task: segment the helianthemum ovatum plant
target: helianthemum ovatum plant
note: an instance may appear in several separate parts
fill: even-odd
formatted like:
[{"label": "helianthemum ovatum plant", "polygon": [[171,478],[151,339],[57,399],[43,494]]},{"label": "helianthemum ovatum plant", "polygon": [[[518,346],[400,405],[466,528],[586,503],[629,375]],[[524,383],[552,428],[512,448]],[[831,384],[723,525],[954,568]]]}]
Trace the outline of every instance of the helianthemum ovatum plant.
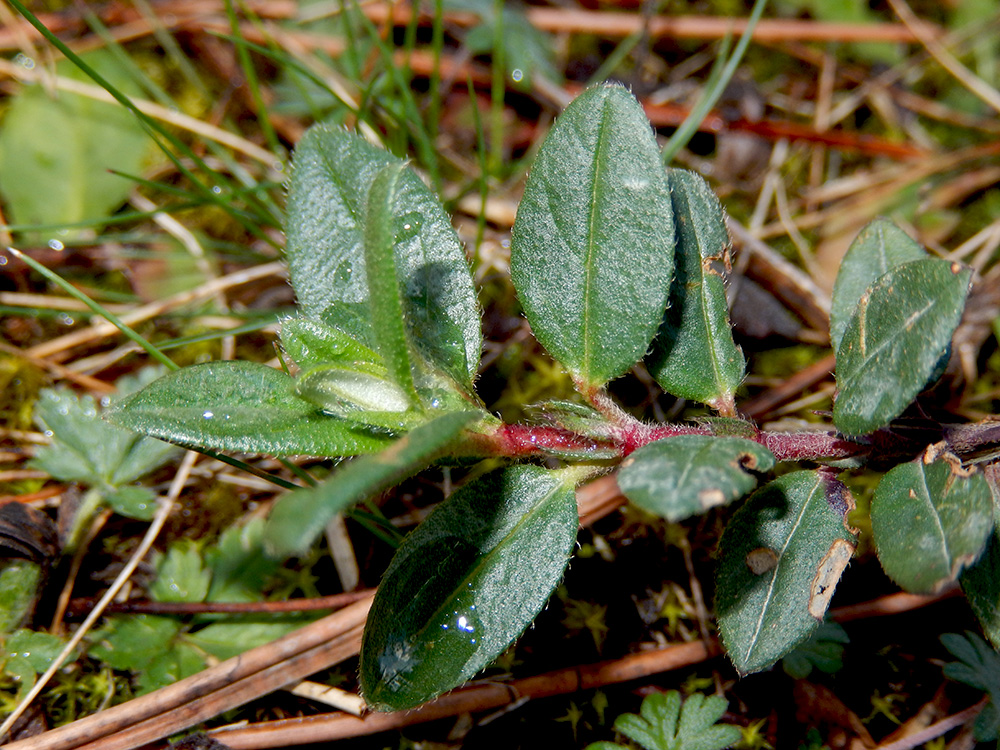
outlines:
[{"label": "helianthemum ovatum plant", "polygon": [[[579,525],[573,490],[584,480],[615,469],[624,495],[646,510],[675,522],[751,495],[732,517],[721,540],[716,610],[723,643],[740,673],[766,669],[815,630],[855,549],[856,532],[846,519],[855,502],[837,474],[875,461],[891,468],[878,486],[871,514],[878,553],[888,575],[909,591],[934,592],[959,578],[993,642],[1000,640],[1000,557],[989,485],[977,465],[999,441],[989,425],[933,425],[923,442],[905,441],[893,423],[942,368],[970,286],[970,269],[929,255],[892,224],[879,219],[864,230],[846,256],[833,296],[832,327],[838,394],[830,430],[792,434],[766,432],[738,416],[734,395],[744,375],[744,360],[731,335],[723,281],[729,242],[722,208],[703,180],[691,172],[664,168],[655,138],[638,102],[621,86],[598,86],[582,93],[558,119],[542,145],[525,187],[511,242],[511,276],[534,335],[573,378],[580,401],[544,404],[540,424],[504,424],[483,407],[474,385],[481,345],[479,308],[464,250],[437,198],[405,163],[350,132],[320,125],[308,131],[296,151],[288,205],[287,259],[301,314],[283,323],[281,342],[294,374],[248,362],[205,363],[173,372],[117,405],[110,416],[117,423],[175,443],[232,451],[353,457],[321,485],[291,492],[277,502],[267,522],[266,540],[273,555],[304,553],[335,514],[434,464],[502,458],[506,463],[455,490],[400,546],[378,589],[363,641],[360,678],[367,702],[378,709],[410,708],[469,679],[505,649],[535,618],[564,573]],[[666,392],[711,406],[718,415],[695,424],[648,424],[626,414],[608,397],[605,386],[641,360]],[[775,464],[793,460],[815,467],[788,471],[754,491]]]}]

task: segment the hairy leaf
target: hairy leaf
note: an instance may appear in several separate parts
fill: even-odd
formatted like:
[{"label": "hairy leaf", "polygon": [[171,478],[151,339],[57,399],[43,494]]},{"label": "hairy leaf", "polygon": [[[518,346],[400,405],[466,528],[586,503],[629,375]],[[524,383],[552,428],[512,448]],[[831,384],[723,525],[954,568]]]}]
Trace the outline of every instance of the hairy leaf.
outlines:
[{"label": "hairy leaf", "polygon": [[283,455],[302,454],[328,456],[343,456],[374,452],[388,445],[393,440],[390,436],[323,413],[318,407],[295,394],[295,380],[278,370],[257,363],[228,361],[194,365],[166,375],[135,394],[115,404],[107,416],[113,423],[173,442],[225,450]]},{"label": "hairy leaf", "polygon": [[849,435],[860,435],[880,428],[899,415],[924,387],[949,343],[962,314],[972,272],[959,264],[939,259],[924,259],[897,266],[881,276],[862,297],[846,328],[838,353],[836,371],[839,392],[834,407],[834,422],[840,431]]},{"label": "hairy leaf", "polygon": [[359,458],[346,465],[326,481],[316,486],[293,491],[279,500],[271,512],[264,534],[269,552],[278,558],[306,552],[335,514],[358,502],[384,491],[425,468],[442,455],[468,425],[483,415],[475,412],[451,412],[416,428],[378,454]]},{"label": "hairy leaf", "polygon": [[[403,162],[354,135],[320,124],[310,129],[297,147],[290,191],[287,252],[291,279],[304,314],[331,324],[363,343],[389,347],[381,353],[397,377],[398,325],[405,325],[407,342],[435,367],[448,375],[470,393],[482,343],[478,306],[464,249],[439,201],[412,170],[403,167]],[[401,318],[393,324],[395,345],[389,346],[386,331],[372,329],[374,323],[385,324],[387,300],[372,298],[372,285],[386,292],[386,273],[394,274],[398,291],[391,296],[398,301]],[[376,243],[379,268],[375,279],[370,278],[367,244]],[[379,186],[374,195],[370,191],[378,177]]]},{"label": "hairy leaf", "polygon": [[799,471],[781,476],[756,492],[734,516],[723,534],[717,576],[716,608],[723,642],[732,661],[742,674],[764,670],[809,637],[823,617],[837,582],[855,550],[855,535],[845,524],[845,516],[855,506],[846,486],[823,472]]},{"label": "hairy leaf", "polygon": [[385,369],[381,362],[381,358],[371,349],[341,330],[318,320],[301,316],[286,320],[281,324],[280,335],[282,345],[286,353],[304,370],[318,365],[351,363],[356,369],[365,364],[378,365],[384,373]]},{"label": "hairy leaf", "polygon": [[849,321],[865,291],[881,276],[891,269],[903,264],[928,257],[926,251],[901,229],[888,219],[878,218],[866,225],[857,236],[843,258],[833,289],[830,318],[830,335],[833,348],[837,351]]},{"label": "hairy leaf", "polygon": [[938,460],[926,465],[920,459],[894,467],[884,476],[876,489],[871,508],[871,524],[878,557],[886,573],[900,586],[913,593],[934,593],[954,581],[962,570],[977,559],[988,541],[993,524],[993,506],[989,489],[981,473],[961,477],[946,460]]},{"label": "hairy leaf", "polygon": [[663,316],[673,269],[674,235],[669,185],[659,158],[658,148],[641,107],[623,87],[597,86],[582,93],[556,122],[540,149],[528,179],[512,233],[511,275],[532,329],[545,348],[588,388],[598,387],[620,375],[644,355]]},{"label": "hairy leaf", "polygon": [[743,378],[745,363],[741,352],[733,340],[723,279],[716,266],[722,266],[730,241],[721,204],[701,176],[685,170],[671,169],[668,173],[671,191],[676,237],[676,273],[670,289],[669,306],[647,362],[650,373],[667,392],[680,397],[708,404],[727,413],[734,412],[733,395]]},{"label": "hairy leaf", "polygon": [[740,438],[697,435],[683,435],[656,441],[634,451],[622,465],[617,478],[622,493],[635,504],[670,521],[678,521],[735,500],[752,491],[758,482],[754,472],[766,472],[773,467],[775,458],[771,452],[757,443]]},{"label": "hairy leaf", "polygon": [[413,707],[469,679],[504,650],[538,614],[561,577],[574,544],[578,522],[571,474],[560,475],[533,465],[497,470],[462,488],[436,508],[420,526],[403,541],[384,576],[374,600],[362,641],[360,678],[367,704],[381,710],[400,710]]}]

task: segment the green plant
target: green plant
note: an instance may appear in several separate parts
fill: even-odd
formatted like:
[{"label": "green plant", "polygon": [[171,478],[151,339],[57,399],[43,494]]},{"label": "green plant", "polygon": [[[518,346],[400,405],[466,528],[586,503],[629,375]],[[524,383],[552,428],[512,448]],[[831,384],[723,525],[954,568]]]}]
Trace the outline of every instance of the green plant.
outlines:
[{"label": "green plant", "polygon": [[976,718],[974,729],[976,738],[984,742],[996,741],[1000,736],[1000,712],[997,707],[1000,703],[1000,656],[979,636],[970,632],[963,636],[956,633],[946,633],[941,636],[941,643],[959,660],[945,664],[944,669],[945,676],[984,691],[990,699]]},{"label": "green plant", "polygon": [[[726,709],[726,699],[717,695],[707,697],[698,692],[683,699],[676,690],[664,693],[653,693],[644,698],[640,708],[640,714],[624,714],[617,717],[614,723],[614,729],[648,750],[722,750],[740,741],[742,734],[738,727],[717,723]],[[602,741],[589,744],[586,750],[624,750],[625,746],[617,743]]]},{"label": "green plant", "polygon": [[[871,522],[885,571],[909,591],[934,591],[960,577],[992,640],[999,641],[1000,582],[991,552],[979,560],[993,530],[991,491],[978,467],[1000,444],[996,424],[951,425],[924,420],[922,433],[896,421],[920,392],[937,378],[964,306],[973,272],[959,264],[931,257],[892,223],[879,219],[861,233],[846,257],[834,292],[832,326],[839,392],[830,429],[776,434],[737,417],[735,395],[744,375],[744,357],[731,336],[723,280],[729,242],[722,207],[701,178],[684,170],[666,168],[641,107],[622,87],[600,86],[585,91],[564,111],[538,152],[514,225],[510,273],[535,336],[572,377],[580,401],[542,404],[540,424],[505,424],[487,411],[473,387],[481,344],[478,306],[464,250],[438,200],[406,164],[349,132],[319,124],[297,147],[288,203],[287,259],[301,314],[282,325],[281,343],[297,374],[247,362],[215,362],[176,370],[115,405],[109,416],[116,423],[178,444],[248,452],[357,457],[320,485],[293,491],[276,503],[263,533],[268,550],[279,557],[306,552],[333,515],[434,464],[466,465],[485,458],[505,464],[465,483],[405,539],[384,575],[361,647],[361,683],[368,703],[379,709],[410,708],[470,678],[509,646],[545,604],[567,565],[578,526],[574,487],[620,466],[619,483],[629,500],[672,521],[741,499],[779,462],[807,461],[820,467],[787,471],[757,490],[733,515],[721,540],[716,609],[724,645],[741,674],[766,669],[814,632],[855,549],[856,533],[846,521],[855,501],[837,475],[840,470],[892,466],[879,485]],[[694,424],[649,424],[617,407],[604,386],[642,360],[666,392],[707,405],[719,413]]]}]

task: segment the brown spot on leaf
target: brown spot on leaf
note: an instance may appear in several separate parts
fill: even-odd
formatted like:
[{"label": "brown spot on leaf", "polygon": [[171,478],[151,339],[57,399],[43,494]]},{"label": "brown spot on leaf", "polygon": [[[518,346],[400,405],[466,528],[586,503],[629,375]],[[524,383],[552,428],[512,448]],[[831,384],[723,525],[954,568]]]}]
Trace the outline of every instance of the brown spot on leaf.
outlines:
[{"label": "brown spot on leaf", "polygon": [[738,454],[737,459],[739,465],[743,470],[752,471],[756,469],[758,465],[758,461],[756,456],[749,452],[746,452]]},{"label": "brown spot on leaf", "polygon": [[778,555],[776,551],[770,548],[764,547],[760,547],[748,553],[745,561],[748,567],[754,575],[761,575],[775,568],[778,562]]},{"label": "brown spot on leaf", "polygon": [[820,562],[811,586],[808,607],[809,614],[818,619],[822,619],[826,611],[837,584],[855,551],[855,544],[843,539],[836,539]]},{"label": "brown spot on leaf", "polygon": [[723,492],[718,489],[701,490],[698,494],[698,501],[703,509],[707,509],[721,505],[726,502],[726,498]]}]

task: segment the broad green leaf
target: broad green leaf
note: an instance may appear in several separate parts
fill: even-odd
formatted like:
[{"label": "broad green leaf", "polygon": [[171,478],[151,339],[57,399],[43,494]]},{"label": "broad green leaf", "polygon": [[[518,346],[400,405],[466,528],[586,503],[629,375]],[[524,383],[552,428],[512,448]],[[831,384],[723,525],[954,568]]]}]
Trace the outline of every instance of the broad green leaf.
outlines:
[{"label": "broad green leaf", "polygon": [[[285,352],[304,370],[318,365],[351,363],[356,367],[360,367],[359,363],[381,363],[381,359],[374,351],[341,330],[318,320],[299,316],[286,320],[281,324],[280,337]],[[380,365],[383,372],[385,365]]]},{"label": "broad green leaf", "polygon": [[35,405],[35,420],[48,432],[52,433],[52,443],[39,449],[31,463],[59,480],[81,482],[106,492],[131,482],[161,466],[178,454],[177,447],[108,424],[101,419],[96,402],[89,394],[78,397],[66,389],[44,389]]},{"label": "broad green leaf", "polygon": [[[143,173],[154,144],[133,115],[122,106],[63,91],[55,92],[40,84],[28,85],[11,99],[0,124],[0,191],[4,197],[7,221],[19,224],[57,224],[104,218],[124,202],[135,183],[111,171],[135,174]],[[99,50],[85,54],[84,59],[122,92],[131,95],[141,93],[109,51]],[[62,61],[55,69],[61,76],[92,84],[89,78],[68,61]]]},{"label": "broad green leaf", "polygon": [[300,454],[327,456],[343,456],[374,452],[390,444],[391,437],[323,413],[313,404],[297,396],[293,378],[273,368],[251,362],[213,362],[187,367],[166,375],[135,394],[117,402],[106,415],[113,423],[173,442],[225,450],[283,455]]},{"label": "broad green leaf", "polygon": [[833,290],[830,317],[830,335],[833,348],[837,351],[849,321],[865,291],[881,276],[891,269],[906,263],[927,258],[927,252],[901,229],[888,219],[877,218],[864,227],[849,248],[842,261]]},{"label": "broad green leaf", "polygon": [[563,573],[575,540],[578,522],[572,479],[576,474],[559,474],[532,465],[494,471],[462,488],[436,508],[421,525],[404,540],[384,575],[371,609],[362,642],[360,679],[367,704],[379,710],[409,709],[469,679],[505,650],[541,610]]},{"label": "broad green leaf", "polygon": [[[366,344],[386,344],[388,333],[373,329],[373,312],[380,321],[385,316],[384,299],[372,300],[365,242],[379,241],[381,263],[390,244],[401,312],[408,340],[433,367],[446,373],[470,393],[482,343],[478,306],[464,249],[439,201],[412,170],[403,167],[403,162],[354,135],[321,124],[310,129],[297,148],[288,204],[287,254],[291,279],[305,316],[319,318]],[[382,353],[393,373],[397,375],[398,342]],[[369,194],[375,180],[387,168],[376,194]],[[388,271],[380,266],[376,286],[380,288]]]},{"label": "broad green leaf", "polygon": [[345,465],[330,478],[317,486],[293,491],[279,500],[271,512],[264,533],[269,552],[277,558],[305,553],[335,514],[359,502],[384,491],[425,468],[442,455],[468,425],[483,416],[475,412],[451,412],[416,428],[380,453],[359,458]]},{"label": "broad green leaf", "polygon": [[676,271],[670,290],[669,306],[647,362],[650,373],[666,391],[676,396],[708,404],[727,413],[734,413],[733,394],[744,376],[745,362],[741,352],[733,341],[724,282],[720,270],[730,244],[724,213],[718,200],[702,177],[685,170],[671,168],[668,172],[671,191],[676,238]]},{"label": "broad green leaf", "polygon": [[938,460],[926,465],[920,459],[894,467],[884,476],[876,489],[871,508],[871,524],[878,557],[886,573],[903,588],[914,593],[934,593],[958,578],[959,572],[977,559],[988,541],[993,525],[993,505],[989,489],[981,473],[963,476],[966,470],[955,470],[947,461]]},{"label": "broad green leaf", "polygon": [[860,435],[876,430],[898,416],[924,387],[949,343],[962,315],[971,277],[971,270],[959,264],[939,259],[924,259],[895,267],[880,277],[861,298],[847,326],[838,352],[836,375],[839,392],[834,407],[834,422],[839,430],[848,435]]},{"label": "broad green leaf", "polygon": [[42,568],[38,563],[20,559],[9,559],[0,566],[0,637],[24,624],[32,612],[39,595],[43,581]]},{"label": "broad green leaf", "polygon": [[743,674],[765,670],[811,635],[823,617],[838,581],[855,550],[855,534],[846,526],[845,517],[855,504],[845,485],[821,471],[798,471],[782,476],[755,492],[733,517],[722,536],[717,578],[716,606],[723,643],[736,668]]},{"label": "broad green leaf", "polygon": [[596,388],[623,373],[644,355],[662,319],[674,266],[674,233],[669,185],[654,138],[640,104],[621,86],[599,86],[587,90],[568,106],[542,144],[528,179],[512,233],[511,275],[532,330],[543,346],[587,388]]},{"label": "broad green leaf", "polygon": [[616,479],[621,491],[633,503],[672,522],[705,512],[710,508],[732,502],[753,490],[758,482],[754,472],[767,472],[773,467],[775,460],[772,452],[757,443],[742,438],[699,435],[682,435],[649,443],[633,452],[623,463]]}]

